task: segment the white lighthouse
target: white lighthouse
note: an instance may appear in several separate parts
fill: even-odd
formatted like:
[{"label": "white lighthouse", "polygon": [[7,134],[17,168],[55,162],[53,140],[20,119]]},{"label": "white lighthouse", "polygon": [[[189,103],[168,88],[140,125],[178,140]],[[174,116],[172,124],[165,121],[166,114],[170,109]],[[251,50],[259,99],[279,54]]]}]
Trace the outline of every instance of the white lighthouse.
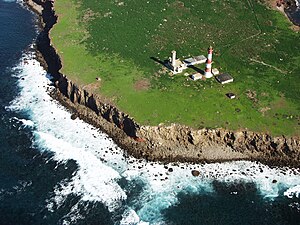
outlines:
[{"label": "white lighthouse", "polygon": [[211,45],[208,50],[208,55],[206,63],[205,74],[204,73],[205,78],[211,78],[213,76],[212,73],[212,59],[213,49]]},{"label": "white lighthouse", "polygon": [[171,63],[174,68],[176,64],[176,51],[174,50],[170,53],[172,53],[172,56]]},{"label": "white lighthouse", "polygon": [[172,53],[172,55],[169,59],[169,65],[172,72],[174,74],[182,73],[183,71],[183,70],[187,69],[187,64],[183,63],[181,60],[176,58],[176,51],[174,50],[170,53]]}]

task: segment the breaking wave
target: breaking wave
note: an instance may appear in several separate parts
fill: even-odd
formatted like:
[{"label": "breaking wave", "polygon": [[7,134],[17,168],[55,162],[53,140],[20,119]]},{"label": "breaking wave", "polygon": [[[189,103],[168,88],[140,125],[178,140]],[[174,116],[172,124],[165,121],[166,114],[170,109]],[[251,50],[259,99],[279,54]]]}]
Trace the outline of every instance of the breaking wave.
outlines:
[{"label": "breaking wave", "polygon": [[[214,182],[234,183],[236,182],[253,183],[259,192],[264,198],[271,199],[281,196],[295,197],[299,198],[300,174],[299,170],[284,168],[270,168],[259,163],[242,161],[229,163],[197,164],[176,163],[164,164],[145,161],[126,156],[123,152],[107,135],[78,119],[72,120],[69,112],[50,97],[48,93],[53,88],[46,72],[34,58],[34,54],[27,53],[22,59],[20,63],[16,68],[19,86],[21,90],[19,96],[5,109],[26,113],[29,118],[11,118],[23,124],[26,128],[30,128],[34,134],[33,145],[44,152],[49,152],[54,155],[48,160],[53,160],[59,164],[63,164],[71,160],[77,163],[77,168],[70,179],[62,181],[55,186],[52,197],[44,203],[50,213],[58,209],[66,200],[71,195],[77,196],[79,200],[75,203],[68,214],[62,220],[65,225],[84,218],[79,209],[80,204],[84,202],[101,202],[114,217],[116,224],[164,224],[163,211],[179,203],[178,195],[182,193],[189,195],[194,194],[212,194],[216,191],[214,187]],[[191,170],[198,170],[200,174],[197,178],[191,174]],[[230,194],[238,194],[239,190],[235,190]]]}]

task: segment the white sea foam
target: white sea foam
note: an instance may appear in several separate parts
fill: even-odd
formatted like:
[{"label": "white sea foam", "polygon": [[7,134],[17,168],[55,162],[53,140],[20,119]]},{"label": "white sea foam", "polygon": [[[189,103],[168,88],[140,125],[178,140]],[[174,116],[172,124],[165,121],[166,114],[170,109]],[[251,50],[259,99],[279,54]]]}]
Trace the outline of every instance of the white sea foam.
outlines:
[{"label": "white sea foam", "polygon": [[94,150],[107,148],[113,145],[110,141],[103,140],[99,142],[96,138],[92,137],[95,141],[89,142],[90,137],[87,137],[82,133],[89,128],[91,134],[100,139],[100,140],[107,137],[99,133],[79,120],[73,121],[70,119],[70,114],[55,104],[45,90],[49,83],[45,73],[35,60],[27,60],[23,72],[20,76],[24,82],[20,82],[21,94],[13,103],[9,108],[15,110],[31,110],[31,118],[35,123],[35,144],[42,148],[49,150],[55,153],[54,159],[58,161],[64,161],[72,159],[76,161],[80,168],[75,175],[72,182],[65,185],[59,195],[66,196],[71,193],[75,193],[82,196],[82,200],[87,201],[100,201],[106,204],[111,211],[121,201],[127,197],[119,186],[116,181],[120,178],[119,173],[112,168],[102,163],[98,156],[93,152],[88,149],[92,146]]},{"label": "white sea foam", "polygon": [[14,120],[20,122],[22,125],[22,127],[33,127],[34,126],[34,122],[30,120],[26,119],[22,119],[15,117],[14,116],[11,120],[11,121]]},{"label": "white sea foam", "polygon": [[289,188],[286,192],[285,190],[284,195],[288,197],[288,198],[292,198],[295,197],[300,198],[300,185],[296,185],[298,186],[295,186],[291,188]]},{"label": "white sea foam", "polygon": [[[123,214],[122,220],[120,222],[121,225],[125,225],[140,224],[138,225],[144,224],[142,223],[144,222],[141,222],[139,217],[134,210],[130,209],[128,210],[126,210]],[[150,224],[148,223],[144,223],[146,225],[146,224]]]},{"label": "white sea foam", "polygon": [[[217,181],[230,183],[237,182],[255,183],[258,190],[264,197],[272,199],[286,191],[286,196],[290,196],[290,193],[296,193],[294,189],[300,188],[300,172],[285,168],[281,169],[270,168],[259,163],[241,161],[239,162],[198,165],[191,165],[183,163],[163,165],[158,163],[150,163],[143,160],[137,160],[131,157],[124,157],[122,149],[118,148],[110,138],[91,126],[77,119],[71,121],[70,114],[47,94],[47,89],[51,89],[50,82],[41,66],[33,59],[27,59],[26,63],[20,63],[19,85],[21,89],[20,96],[15,99],[7,110],[25,111],[29,113],[29,119],[20,119],[21,123],[32,126],[34,134],[34,144],[42,151],[49,151],[54,154],[53,159],[59,163],[63,163],[71,159],[77,163],[78,167],[71,180],[63,180],[56,186],[54,192],[55,196],[47,201],[47,205],[50,212],[56,210],[55,206],[60,207],[71,193],[81,197],[81,201],[93,202],[98,201],[102,203],[113,213],[119,213],[121,208],[125,208],[121,221],[115,221],[121,224],[145,224],[150,223],[159,224],[163,223],[162,211],[178,203],[178,193],[190,194],[213,193],[214,189],[213,181]],[[126,205],[124,200],[127,199],[126,187],[121,187],[119,183],[121,178],[125,179],[129,185],[135,186],[136,183],[143,183],[142,191]],[[65,223],[81,218],[76,203],[66,217]],[[191,173],[192,168],[200,171],[200,177],[193,177]],[[238,190],[231,194],[239,194]]]}]

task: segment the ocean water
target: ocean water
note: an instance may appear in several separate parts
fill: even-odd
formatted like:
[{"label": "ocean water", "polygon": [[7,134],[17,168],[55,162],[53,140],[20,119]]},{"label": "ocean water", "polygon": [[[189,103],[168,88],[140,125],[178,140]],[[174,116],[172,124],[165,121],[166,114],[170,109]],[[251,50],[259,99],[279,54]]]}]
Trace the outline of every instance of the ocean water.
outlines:
[{"label": "ocean water", "polygon": [[300,26],[300,0],[295,0],[296,6],[296,8],[291,8],[286,10],[286,14],[287,13],[289,18],[293,21],[294,24]]},{"label": "ocean water", "polygon": [[[202,164],[190,164],[178,163],[164,164],[148,162],[130,157],[111,140],[107,135],[78,119],[72,121],[70,113],[51,98],[48,93],[53,88],[50,80],[51,75],[46,73],[36,60],[32,44],[37,34],[35,22],[36,17],[14,0],[5,1],[0,0],[0,75],[0,112],[0,224],[31,224],[125,224],[278,224],[300,224],[300,170],[285,168],[270,168],[262,164],[244,161],[228,163]],[[200,171],[200,177],[193,177],[191,172],[194,168]]]}]

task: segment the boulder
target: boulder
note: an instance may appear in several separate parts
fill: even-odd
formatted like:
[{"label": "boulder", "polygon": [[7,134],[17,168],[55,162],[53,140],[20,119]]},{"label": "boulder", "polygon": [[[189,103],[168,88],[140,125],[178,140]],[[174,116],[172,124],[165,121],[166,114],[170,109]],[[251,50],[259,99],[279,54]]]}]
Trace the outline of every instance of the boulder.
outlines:
[{"label": "boulder", "polygon": [[200,174],[201,173],[197,170],[192,170],[192,174],[194,177],[198,177]]}]

